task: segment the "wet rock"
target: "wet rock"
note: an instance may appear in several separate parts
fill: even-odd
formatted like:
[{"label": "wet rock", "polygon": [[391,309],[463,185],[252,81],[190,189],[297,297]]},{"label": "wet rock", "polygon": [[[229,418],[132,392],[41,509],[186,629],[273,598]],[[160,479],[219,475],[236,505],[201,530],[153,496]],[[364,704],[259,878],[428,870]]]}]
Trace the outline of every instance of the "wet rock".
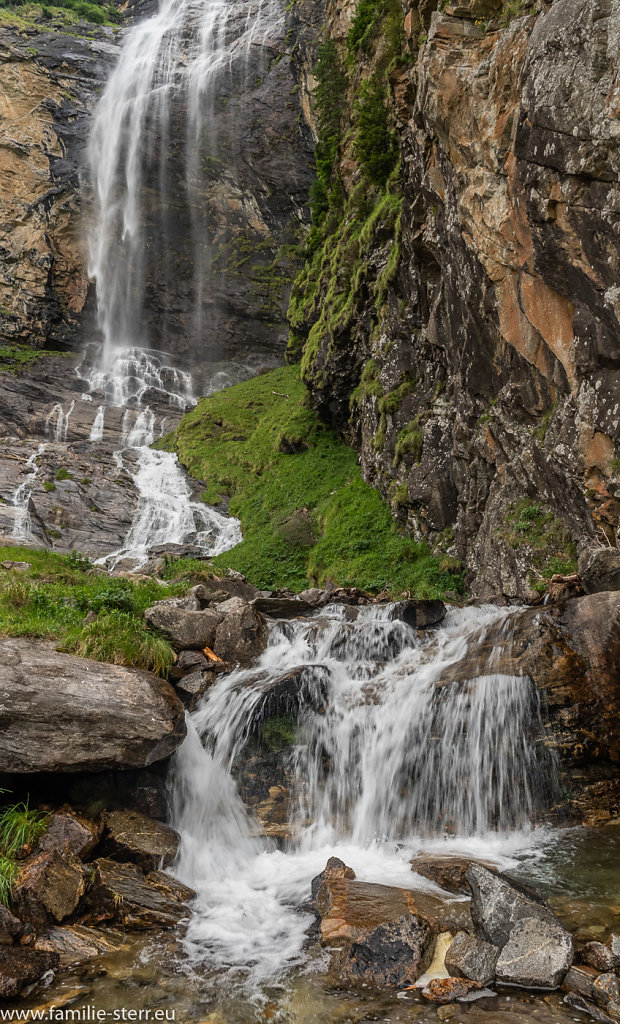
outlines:
[{"label": "wet rock", "polygon": [[0,904],[0,945],[12,945],[19,937],[22,931],[22,922],[11,913],[4,905]]},{"label": "wet rock", "polygon": [[88,922],[112,921],[121,926],[138,930],[157,928],[167,929],[175,927],[191,913],[177,895],[172,884],[168,893],[163,892],[161,885],[149,881],[137,865],[129,863],[120,863],[103,858],[94,862],[94,877],[92,886],[83,903]]},{"label": "wet rock", "polygon": [[29,988],[58,968],[59,960],[58,954],[53,952],[40,952],[20,947],[9,947],[1,946],[0,951],[0,999],[11,999],[20,996],[25,988]]},{"label": "wet rock", "polygon": [[579,964],[571,966],[564,978],[561,986],[564,991],[569,992],[576,993],[585,997],[591,997],[593,990],[593,984],[598,975],[596,971],[592,968]]},{"label": "wet rock", "polygon": [[60,922],[74,912],[85,890],[85,882],[81,863],[70,851],[61,855],[56,850],[34,854],[25,861],[15,884],[13,895],[13,907],[19,919],[32,925],[35,930],[43,930],[50,921]]},{"label": "wet rock", "polygon": [[310,588],[299,593],[298,596],[300,600],[308,604],[313,608],[317,608],[324,604],[329,600],[329,596],[325,591],[318,588]]},{"label": "wet rock", "polygon": [[213,648],[217,656],[225,662],[237,663],[243,667],[247,666],[263,652],[267,642],[267,628],[265,620],[261,613],[240,598],[233,598],[234,606],[227,601],[227,613],[217,627]]},{"label": "wet rock", "polygon": [[245,685],[261,690],[262,698],[255,711],[253,723],[256,728],[271,717],[296,716],[302,707],[310,707],[318,711],[325,703],[330,670],[320,665],[307,665],[289,670],[274,678],[258,674],[245,681]]},{"label": "wet rock", "polygon": [[0,684],[0,770],[11,773],[43,771],[75,772],[144,767],[169,756],[183,740],[186,730],[183,706],[168,683],[149,672],[82,659],[56,651],[50,643],[29,638],[4,640],[0,644],[3,672]]},{"label": "wet rock", "polygon": [[192,901],[196,896],[196,892],[186,885],[167,873],[160,870],[150,871],[146,876],[146,880],[149,885],[156,889],[164,896],[173,900],[186,903]]},{"label": "wet rock", "polygon": [[206,647],[213,648],[217,629],[222,620],[222,615],[212,609],[207,609],[200,611],[185,610],[167,605],[156,604],[145,611],[145,619],[148,625],[162,632],[177,650],[188,649],[202,649]]},{"label": "wet rock", "polygon": [[572,938],[558,923],[538,917],[523,917],[515,923],[497,961],[496,972],[498,981],[528,987],[554,988],[559,986],[571,965],[574,953]]},{"label": "wet rock", "polygon": [[388,986],[398,988],[416,981],[426,968],[432,955],[433,934],[429,921],[417,915],[409,914],[359,933],[356,939],[344,945],[332,958],[329,973],[349,982]]},{"label": "wet rock", "polygon": [[455,893],[470,893],[470,888],[465,876],[469,867],[473,862],[469,859],[450,856],[439,856],[423,854],[413,858],[410,863],[414,872],[434,882],[447,891]]},{"label": "wet rock", "polygon": [[585,548],[579,559],[579,574],[583,588],[587,594],[609,591],[620,591],[620,550],[609,547]]},{"label": "wet rock", "polygon": [[576,993],[570,992],[565,997],[566,1004],[586,1014],[591,1018],[601,1024],[616,1024],[620,1017],[620,1005],[616,1004],[609,1004],[606,1011],[600,1008],[593,1002]]},{"label": "wet rock", "polygon": [[611,1004],[620,1004],[620,981],[615,973],[607,972],[597,976],[593,983],[592,990],[592,994],[595,1001],[598,1005],[605,1009]]},{"label": "wet rock", "polygon": [[129,947],[124,936],[111,928],[101,929],[76,924],[52,928],[37,938],[34,944],[34,949],[43,952],[57,954],[61,968],[74,967],[103,955]]},{"label": "wet rock", "polygon": [[484,986],[475,981],[459,977],[450,977],[431,980],[426,987],[421,990],[424,998],[431,1002],[439,1004],[446,1004],[465,999],[470,993],[482,990]]},{"label": "wet rock", "polygon": [[106,813],[103,820],[105,827],[103,839],[103,849],[106,855],[115,859],[136,862],[145,872],[169,865],[174,860],[179,846],[179,837],[177,832],[168,825],[132,810],[120,810]]},{"label": "wet rock", "polygon": [[613,970],[620,964],[620,958],[614,950],[611,944],[603,943],[596,941],[592,941],[584,944],[580,952],[580,959],[586,964],[600,973],[608,972]]},{"label": "wet rock", "polygon": [[[313,878],[311,884],[311,891],[312,899],[316,900],[320,888],[323,882],[329,880],[346,878],[351,879],[355,879],[356,875],[353,869],[348,866],[340,859],[336,857],[330,857],[324,870]],[[317,910],[321,916],[328,911],[328,904],[325,907],[317,906]],[[324,891],[326,896],[329,898],[329,886]]]},{"label": "wet rock", "polygon": [[458,977],[463,977],[479,983],[483,986],[491,983],[495,977],[496,966],[500,951],[498,947],[472,936],[465,932],[459,932],[455,937],[445,956],[445,966],[451,975]]},{"label": "wet rock", "polygon": [[258,597],[252,603],[253,607],[259,612],[272,618],[289,619],[306,616],[311,614],[315,606],[308,602],[300,598],[270,597]]},{"label": "wet rock", "polygon": [[416,629],[428,627],[440,623],[445,616],[446,612],[445,604],[438,600],[407,600],[396,603],[392,611],[392,618],[403,622]]},{"label": "wet rock", "polygon": [[473,922],[479,936],[487,942],[502,948],[508,941],[516,923],[525,918],[542,920],[561,929],[560,923],[548,906],[533,894],[526,891],[514,883],[478,864],[471,864],[466,873],[466,878],[472,893],[472,897],[470,909]]},{"label": "wet rock", "polygon": [[187,710],[192,711],[196,709],[197,705],[209,687],[213,685],[217,678],[216,674],[213,672],[196,671],[184,676],[175,682],[175,689]]},{"label": "wet rock", "polygon": [[82,860],[86,859],[96,846],[101,836],[102,826],[90,819],[73,811],[66,811],[62,810],[51,815],[46,831],[38,842],[37,850],[42,851],[55,851],[59,853],[70,852]]},{"label": "wet rock", "polygon": [[210,663],[204,655],[200,651],[194,650],[182,650],[179,655],[177,662],[177,666],[183,673],[188,672],[194,672],[198,670],[208,668]]}]

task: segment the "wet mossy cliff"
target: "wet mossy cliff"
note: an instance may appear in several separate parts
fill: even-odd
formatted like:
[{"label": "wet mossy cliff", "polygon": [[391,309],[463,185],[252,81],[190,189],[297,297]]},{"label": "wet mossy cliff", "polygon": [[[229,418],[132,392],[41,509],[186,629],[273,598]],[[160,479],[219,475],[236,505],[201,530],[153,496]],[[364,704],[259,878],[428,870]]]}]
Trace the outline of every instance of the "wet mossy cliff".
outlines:
[{"label": "wet mossy cliff", "polygon": [[306,266],[294,285],[290,310],[290,359],[301,358],[304,377],[320,415],[350,437],[360,453],[364,478],[381,489],[404,528],[466,567],[471,595],[525,598],[545,589],[552,575],[569,575],[594,552],[616,546],[620,507],[620,387],[620,148],[620,9],[610,0],[557,0],[552,5],[480,0],[443,4],[394,0],[347,0],[329,9],[324,42],[315,70],[318,135],[314,215]]}]

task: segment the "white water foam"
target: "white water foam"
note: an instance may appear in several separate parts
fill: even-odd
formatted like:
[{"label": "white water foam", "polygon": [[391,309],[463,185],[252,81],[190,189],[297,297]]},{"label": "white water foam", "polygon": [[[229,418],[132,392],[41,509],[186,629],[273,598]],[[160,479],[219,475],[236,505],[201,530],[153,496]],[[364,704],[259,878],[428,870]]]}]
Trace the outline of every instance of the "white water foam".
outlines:
[{"label": "white water foam", "polygon": [[39,470],[38,460],[45,450],[46,444],[42,443],[34,453],[26,460],[25,469],[29,471],[25,479],[16,489],[12,498],[12,504],[16,511],[11,538],[26,543],[30,543],[34,541],[32,530],[32,521],[29,508],[31,497]]}]

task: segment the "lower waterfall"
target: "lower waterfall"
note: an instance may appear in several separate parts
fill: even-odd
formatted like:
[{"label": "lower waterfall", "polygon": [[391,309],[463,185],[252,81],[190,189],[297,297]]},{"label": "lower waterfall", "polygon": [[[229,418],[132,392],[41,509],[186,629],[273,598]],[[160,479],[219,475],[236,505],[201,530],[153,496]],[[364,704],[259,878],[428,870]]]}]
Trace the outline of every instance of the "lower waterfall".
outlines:
[{"label": "lower waterfall", "polygon": [[[501,857],[530,838],[536,813],[555,789],[555,765],[542,742],[543,730],[536,691],[528,678],[499,672],[493,653],[479,661],[471,678],[455,670],[471,644],[475,650],[491,623],[510,630],[510,613],[494,607],[451,609],[440,627],[419,633],[394,618],[394,605],[350,609],[332,605],[306,619],[272,623],[268,649],[250,670],[236,670],[217,681],[189,721],[189,735],[176,755],[171,782],[172,821],[183,837],[175,873],[200,894],[185,940],[190,956],[237,968],[254,982],[276,978],[303,958],[303,943],[311,918],[298,909],[308,902],[310,882],[334,852],[353,867],[360,879],[412,886],[410,856],[423,846],[464,849]],[[263,837],[241,800],[234,781],[243,750],[270,707],[280,679],[293,669],[299,675],[295,701],[283,704],[298,717],[297,734],[290,767],[293,778],[291,836],[282,850]],[[416,877],[417,888],[433,886]]]}]

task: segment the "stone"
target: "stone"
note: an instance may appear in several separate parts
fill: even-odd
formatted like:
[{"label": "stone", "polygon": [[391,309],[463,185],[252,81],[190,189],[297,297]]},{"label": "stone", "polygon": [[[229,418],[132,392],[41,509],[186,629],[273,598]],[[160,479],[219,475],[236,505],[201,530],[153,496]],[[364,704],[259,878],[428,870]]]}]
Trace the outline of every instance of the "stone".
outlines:
[{"label": "stone", "polygon": [[71,852],[59,853],[54,850],[34,854],[25,860],[15,883],[13,893],[13,907],[19,919],[32,925],[35,930],[42,930],[49,921],[60,922],[74,912],[85,890],[85,882],[81,864]]},{"label": "stone", "polygon": [[472,936],[465,932],[458,932],[445,955],[445,966],[451,975],[457,977],[463,977],[479,983],[483,986],[492,983],[495,977],[496,966],[500,951],[498,947]]},{"label": "stone", "polygon": [[169,756],[183,740],[186,730],[183,705],[170,685],[160,678],[146,671],[91,661],[56,651],[50,643],[29,638],[0,641],[3,671],[0,683],[0,770],[11,773],[34,772],[82,772],[144,767]]},{"label": "stone", "polygon": [[92,885],[83,903],[86,923],[97,923],[108,920],[120,926],[138,930],[148,930],[152,928],[170,929],[176,927],[190,916],[190,912],[172,883],[168,893],[164,892],[160,883],[149,882],[137,865],[130,863],[118,863],[109,859],[101,858],[93,863],[94,876]]},{"label": "stone", "polygon": [[106,813],[103,818],[105,827],[102,844],[105,855],[117,860],[130,861],[137,864],[146,872],[170,865],[177,854],[180,839],[177,832],[168,825],[133,810],[119,810]]},{"label": "stone", "polygon": [[424,998],[431,1002],[439,1004],[449,1004],[466,998],[471,992],[480,991],[484,986],[475,981],[459,977],[432,979],[421,991]]},{"label": "stone", "polygon": [[217,679],[215,672],[199,670],[188,674],[175,682],[175,689],[186,708],[190,711],[195,710],[199,702],[209,688]]},{"label": "stone", "polygon": [[186,649],[196,649],[201,650],[206,647],[213,648],[217,629],[222,620],[222,615],[211,609],[199,611],[186,610],[165,605],[157,604],[145,610],[145,620],[149,626],[162,632],[177,650]]},{"label": "stone", "polygon": [[415,629],[425,628],[430,626],[439,624],[445,616],[446,608],[442,601],[436,600],[404,600],[396,603],[392,610],[391,617],[396,620],[400,620]]},{"label": "stone", "polygon": [[580,954],[580,959],[586,964],[600,973],[604,973],[614,970],[618,965],[619,957],[614,953],[613,949],[610,945],[596,941],[592,941],[584,944],[581,949]]},{"label": "stone", "polygon": [[559,927],[559,921],[547,905],[532,894],[527,892],[515,883],[479,864],[472,863],[467,870],[466,877],[472,893],[470,910],[472,919],[478,935],[487,942],[502,948],[508,941],[516,923],[524,918],[537,918]]},{"label": "stone", "polygon": [[314,608],[320,607],[323,604],[327,603],[329,596],[325,591],[318,588],[310,588],[301,592],[297,595],[299,599]]},{"label": "stone", "polygon": [[607,972],[597,976],[593,983],[592,990],[592,994],[596,1003],[603,1008],[606,1009],[610,1003],[620,1004],[620,981],[615,973]]},{"label": "stone", "polygon": [[160,870],[150,871],[146,876],[146,880],[149,885],[158,890],[161,894],[178,902],[188,903],[196,898],[196,892],[186,885],[167,873]]},{"label": "stone", "polygon": [[569,933],[556,922],[538,917],[523,917],[515,923],[497,961],[496,972],[497,981],[527,987],[555,988],[560,985],[572,963],[574,952],[572,939]]},{"label": "stone", "polygon": [[234,597],[238,597],[247,602],[254,600],[260,592],[245,580],[239,579],[214,577],[195,586],[190,592],[196,597],[202,607],[217,605]]},{"label": "stone", "polygon": [[246,667],[264,651],[267,641],[267,628],[265,620],[261,613],[240,598],[234,598],[235,603],[234,607],[229,604],[227,614],[217,627],[213,649],[216,655],[224,661]]},{"label": "stone", "polygon": [[55,851],[61,854],[68,851],[72,853],[81,860],[85,860],[92,853],[100,839],[102,828],[100,823],[96,823],[90,819],[73,811],[62,810],[52,814],[47,825],[47,829],[38,842],[37,851]]},{"label": "stone", "polygon": [[22,922],[11,913],[6,906],[0,904],[0,945],[12,945],[20,936],[22,932]]},{"label": "stone", "polygon": [[262,696],[254,711],[253,725],[255,729],[268,719],[275,717],[296,716],[303,706],[318,710],[325,706],[329,676],[328,670],[323,665],[308,665],[290,669],[274,678],[258,673],[245,680],[244,685],[261,691]]},{"label": "stone", "polygon": [[472,860],[453,856],[441,856],[422,854],[411,859],[412,871],[434,882],[442,888],[452,893],[470,893],[470,889],[465,876]]},{"label": "stone", "polygon": [[313,611],[315,606],[308,602],[300,598],[271,597],[267,598],[263,597],[259,597],[253,600],[252,605],[256,610],[263,614],[273,618],[284,619],[289,619],[309,616]]},{"label": "stone", "polygon": [[[323,871],[313,878],[311,884],[311,893],[313,901],[316,901],[321,886],[323,882],[342,878],[355,879],[356,875],[353,869],[346,865],[340,858],[334,857],[330,857]],[[316,906],[320,916],[327,912],[329,904],[327,903],[324,907]],[[329,885],[324,891],[326,897],[331,900]]]},{"label": "stone", "polygon": [[569,992],[565,997],[565,1001],[568,1005],[581,1012],[586,1014],[592,1019],[602,1024],[616,1024],[620,1017],[620,1004],[609,1003],[606,1011],[597,1006],[594,1002],[585,998],[580,994]]},{"label": "stone", "polygon": [[57,969],[59,962],[58,954],[53,952],[40,952],[20,947],[12,947],[0,946],[0,999],[13,999],[20,996],[23,990],[30,987],[44,978]]},{"label": "stone", "polygon": [[58,954],[60,968],[71,968],[99,957],[129,947],[125,936],[111,928],[102,929],[76,924],[54,927],[36,939],[33,946],[37,951]]},{"label": "stone", "polygon": [[620,591],[620,550],[609,547],[597,547],[595,548],[585,548],[581,553],[579,559],[579,574],[583,588],[587,594],[609,591]]},{"label": "stone", "polygon": [[399,988],[412,983],[422,974],[428,963],[431,955],[433,934],[430,924],[423,918],[412,913],[359,932],[357,938],[345,944],[332,957],[330,973],[341,981]]},{"label": "stone", "polygon": [[577,993],[587,998],[591,997],[593,992],[593,984],[598,975],[594,969],[580,964],[573,964],[568,971],[562,982],[562,989],[567,992]]},{"label": "stone", "polygon": [[184,672],[190,672],[208,668],[210,663],[204,655],[200,651],[194,650],[182,650],[177,660],[177,667]]},{"label": "stone", "polygon": [[31,567],[31,563],[23,561],[13,561],[7,560],[0,562],[0,565],[3,569],[11,571],[28,571]]}]

